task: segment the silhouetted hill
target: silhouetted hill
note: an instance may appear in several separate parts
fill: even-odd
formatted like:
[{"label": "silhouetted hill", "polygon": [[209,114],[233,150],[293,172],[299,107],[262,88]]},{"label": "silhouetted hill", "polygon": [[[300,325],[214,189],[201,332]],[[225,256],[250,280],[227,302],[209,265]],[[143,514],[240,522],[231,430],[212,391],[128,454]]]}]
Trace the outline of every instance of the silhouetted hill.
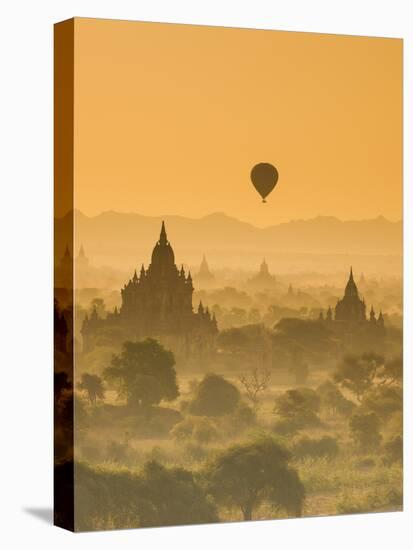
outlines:
[{"label": "silhouetted hill", "polygon": [[[232,264],[237,255],[240,259],[250,251],[255,254],[273,254],[277,252],[316,254],[375,255],[379,254],[400,255],[402,250],[402,222],[391,222],[382,217],[369,220],[351,221],[342,221],[332,217],[319,217],[307,220],[296,220],[263,228],[259,228],[221,213],[214,213],[199,219],[192,219],[179,216],[147,217],[136,213],[120,213],[109,211],[90,218],[76,210],[75,217],[75,229],[79,244],[83,243],[87,252],[96,258],[118,258],[119,264],[128,265],[134,260],[148,263],[151,250],[158,236],[162,219],[165,220],[168,236],[174,248],[178,262],[187,261],[203,252],[223,257],[228,254]],[[57,220],[57,224],[69,227],[67,216]],[[66,242],[60,242],[59,247],[63,253]]]}]

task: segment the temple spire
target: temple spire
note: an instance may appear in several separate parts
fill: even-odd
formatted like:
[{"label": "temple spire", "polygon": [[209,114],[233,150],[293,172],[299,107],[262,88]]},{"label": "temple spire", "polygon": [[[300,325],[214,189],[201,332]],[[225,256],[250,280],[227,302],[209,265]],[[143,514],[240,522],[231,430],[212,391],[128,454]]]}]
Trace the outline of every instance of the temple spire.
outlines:
[{"label": "temple spire", "polygon": [[161,245],[163,245],[167,244],[167,236],[166,232],[165,223],[166,222],[162,221],[162,225],[160,235],[159,241]]},{"label": "temple spire", "polygon": [[349,277],[346,287],[345,292],[346,295],[350,296],[354,296],[358,297],[358,290],[354,280],[353,271],[351,265]]}]

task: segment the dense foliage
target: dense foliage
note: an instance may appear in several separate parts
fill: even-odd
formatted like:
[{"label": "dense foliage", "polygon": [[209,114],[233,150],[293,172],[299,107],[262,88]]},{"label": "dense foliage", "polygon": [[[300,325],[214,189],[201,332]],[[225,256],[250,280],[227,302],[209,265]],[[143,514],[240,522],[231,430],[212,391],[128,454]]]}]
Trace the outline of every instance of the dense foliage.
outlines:
[{"label": "dense foliage", "polygon": [[178,397],[179,393],[176,379],[175,360],[172,352],[165,349],[160,343],[153,339],[147,339],[139,342],[128,342],[124,343],[120,354],[113,356],[110,366],[104,370],[104,376],[109,380],[116,381],[119,385],[119,393],[126,398],[129,405],[137,407],[145,408],[158,403],[162,400],[172,401]]},{"label": "dense foliage", "polygon": [[296,471],[287,465],[291,455],[271,438],[262,438],[254,442],[240,445],[233,445],[218,455],[209,465],[207,473],[208,490],[218,502],[231,506],[240,508],[245,520],[253,520],[253,513],[257,506],[263,502],[267,502],[273,506],[284,509],[289,515],[300,516],[302,511],[302,505],[304,498],[304,488],[300,481]]}]

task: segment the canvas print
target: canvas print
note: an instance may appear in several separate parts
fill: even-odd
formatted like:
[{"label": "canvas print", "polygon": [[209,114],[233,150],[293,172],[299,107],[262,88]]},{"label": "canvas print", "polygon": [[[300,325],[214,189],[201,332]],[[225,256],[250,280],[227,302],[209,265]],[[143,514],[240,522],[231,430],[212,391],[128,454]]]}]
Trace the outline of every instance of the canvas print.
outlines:
[{"label": "canvas print", "polygon": [[55,523],[70,530],[83,531],[398,511],[402,509],[403,408],[402,155],[402,40],[396,39],[74,18],[55,26]]}]

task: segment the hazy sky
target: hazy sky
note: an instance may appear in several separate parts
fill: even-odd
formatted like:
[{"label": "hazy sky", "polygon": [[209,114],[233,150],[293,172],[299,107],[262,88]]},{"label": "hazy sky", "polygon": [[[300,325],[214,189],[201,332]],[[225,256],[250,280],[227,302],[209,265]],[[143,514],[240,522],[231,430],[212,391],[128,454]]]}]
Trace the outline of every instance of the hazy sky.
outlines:
[{"label": "hazy sky", "polygon": [[[372,218],[382,214],[392,220],[401,219],[402,183],[402,44],[401,40],[356,37],[83,19],[77,19],[75,25],[75,197],[76,208],[91,216],[106,210],[133,211],[148,215],[177,214],[196,218],[218,210],[260,226],[320,215],[332,215],[344,219]],[[276,164],[280,175],[278,184],[266,204],[262,204],[249,179],[250,170],[255,163],[264,161]]]}]

